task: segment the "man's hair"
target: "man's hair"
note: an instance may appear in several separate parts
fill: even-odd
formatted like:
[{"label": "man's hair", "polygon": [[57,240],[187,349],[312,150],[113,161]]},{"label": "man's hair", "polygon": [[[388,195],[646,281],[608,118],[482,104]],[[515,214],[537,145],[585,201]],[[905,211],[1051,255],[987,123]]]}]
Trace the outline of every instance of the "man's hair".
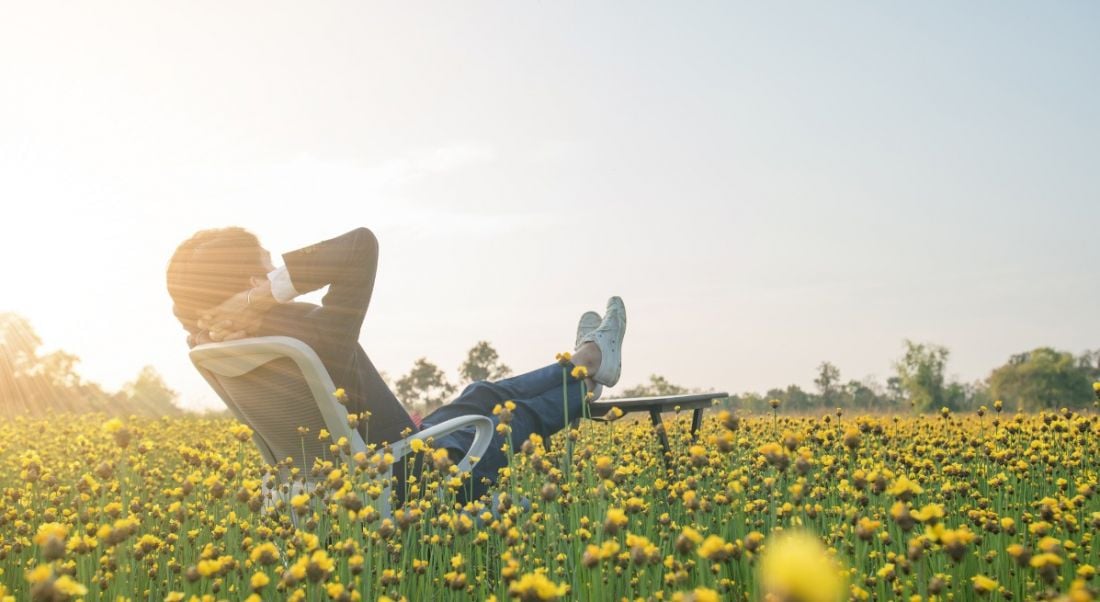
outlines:
[{"label": "man's hair", "polygon": [[250,276],[265,276],[262,247],[256,235],[240,227],[227,227],[199,231],[179,245],[167,265],[167,287],[174,304],[173,311],[186,330],[193,334],[199,330],[196,323],[202,312],[218,305],[232,296],[250,287]]}]

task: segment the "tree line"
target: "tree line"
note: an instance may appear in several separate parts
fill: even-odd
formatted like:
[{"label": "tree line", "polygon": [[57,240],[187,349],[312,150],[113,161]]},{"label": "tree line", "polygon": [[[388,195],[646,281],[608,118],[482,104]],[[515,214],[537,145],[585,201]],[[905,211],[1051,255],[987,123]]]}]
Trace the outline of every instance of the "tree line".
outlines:
[{"label": "tree line", "polygon": [[177,406],[178,393],[167,386],[162,378],[152,366],[144,366],[133,379],[125,384],[117,391],[107,391],[97,383],[85,380],[76,370],[79,359],[76,355],[62,350],[45,353],[41,351],[42,341],[26,319],[16,313],[0,312],[0,411],[7,415],[49,416],[58,413],[102,412],[119,415],[161,416],[181,413],[182,409]]},{"label": "tree line", "polygon": [[[883,383],[873,379],[843,379],[839,368],[828,360],[819,363],[813,389],[808,391],[794,384],[760,393],[748,392],[731,396],[729,405],[751,411],[770,411],[773,399],[787,412],[817,412],[838,409],[860,412],[898,412],[975,411],[998,400],[1009,410],[1031,411],[1084,407],[1097,402],[1092,383],[1100,380],[1100,349],[1079,354],[1042,347],[1010,356],[1006,363],[993,369],[986,378],[973,382],[962,382],[947,376],[947,367],[950,351],[942,345],[904,340],[902,356],[893,363],[893,374]],[[419,358],[411,371],[396,382],[395,392],[417,411],[429,412],[453,397],[459,385],[450,383],[444,371],[425,358]],[[489,342],[481,341],[470,350],[459,370],[460,381],[493,380],[507,376],[511,373]],[[671,383],[663,375],[651,374],[649,380],[607,397],[661,396],[704,391]]]},{"label": "tree line", "polygon": [[963,382],[947,377],[949,349],[941,345],[904,340],[902,356],[893,363],[893,374],[883,383],[873,380],[843,379],[838,367],[825,360],[818,365],[813,391],[805,391],[797,385],[771,389],[763,393],[743,393],[731,397],[731,404],[754,411],[769,411],[774,399],[785,411],[816,412],[835,408],[857,412],[936,412],[946,408],[952,411],[976,411],[999,400],[1008,411],[1036,411],[1066,408],[1081,408],[1097,403],[1093,383],[1100,380],[1100,349],[1078,354],[1042,347],[1010,356],[1007,362],[993,369],[986,378],[971,382]]},{"label": "tree line", "polygon": [[[1032,411],[1084,407],[1097,402],[1092,383],[1100,380],[1100,349],[1076,354],[1044,346],[1010,356],[1004,364],[993,369],[985,379],[967,383],[947,377],[948,349],[941,345],[904,340],[902,356],[893,363],[893,374],[883,383],[872,378],[844,380],[838,367],[827,360],[819,364],[812,391],[795,385],[733,395],[729,401],[731,406],[751,411],[770,411],[774,399],[787,412],[818,412],[838,409],[859,412],[897,412],[974,411],[999,399],[1007,410]],[[116,392],[82,378],[77,371],[78,356],[61,350],[42,353],[42,342],[26,319],[14,313],[0,313],[0,407],[6,414],[49,415],[53,413],[99,411],[111,414],[155,416],[181,413],[178,393],[168,387],[153,366],[146,366]],[[424,357],[417,359],[409,371],[394,381],[382,374],[396,394],[411,411],[425,415],[451,400],[468,383],[480,380],[498,380],[513,374],[489,341],[479,341],[468,351],[453,381],[444,370]],[[667,395],[704,391],[671,383],[664,376],[653,374],[645,382],[605,395],[609,398]]]}]

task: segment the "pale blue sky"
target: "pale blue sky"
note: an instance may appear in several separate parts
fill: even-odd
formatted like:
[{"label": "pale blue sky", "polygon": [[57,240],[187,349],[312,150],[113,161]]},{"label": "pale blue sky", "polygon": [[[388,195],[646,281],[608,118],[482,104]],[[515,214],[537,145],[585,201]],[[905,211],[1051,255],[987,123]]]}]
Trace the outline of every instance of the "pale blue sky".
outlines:
[{"label": "pale blue sky", "polygon": [[5,5],[0,23],[0,200],[2,207],[0,308],[28,316],[48,345],[77,352],[87,376],[115,387],[152,362],[192,407],[218,407],[190,364],[163,285],[163,268],[175,245],[198,228],[236,224],[252,228],[275,254],[363,225],[377,232],[382,246],[380,273],[361,341],[380,367],[396,377],[424,354],[451,372],[477,339],[490,339],[513,369],[535,368],[570,346],[577,315],[619,293],[630,315],[622,379],[631,385],[658,371],[677,383],[741,391],[796,382],[809,388],[818,362],[832,360],[847,378],[886,377],[905,337],[948,345],[951,372],[966,380],[978,379],[1013,353],[1046,344],[1076,352],[1097,346],[1100,255],[1100,4],[1082,2],[1036,3],[426,3],[128,2],[88,4],[36,2]]}]

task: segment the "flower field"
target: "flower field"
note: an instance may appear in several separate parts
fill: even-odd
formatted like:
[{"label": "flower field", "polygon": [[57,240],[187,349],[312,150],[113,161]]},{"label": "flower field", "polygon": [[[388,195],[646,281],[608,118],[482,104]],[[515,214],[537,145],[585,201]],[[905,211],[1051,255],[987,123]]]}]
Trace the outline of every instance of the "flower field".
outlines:
[{"label": "flower field", "polygon": [[983,415],[921,417],[745,416],[717,409],[708,412],[698,442],[690,441],[687,416],[666,417],[675,453],[666,466],[650,424],[624,419],[608,424],[585,421],[578,430],[558,435],[546,450],[538,441],[520,445],[492,503],[454,507],[455,488],[462,485],[445,456],[423,449],[433,470],[411,485],[410,502],[390,519],[381,518],[370,502],[381,492],[378,476],[388,461],[384,453],[347,458],[334,441],[330,463],[306,468],[320,483],[269,510],[264,505],[266,467],[253,447],[248,430],[229,419],[196,417],[118,420],[83,416],[34,421],[17,418],[0,421],[0,598],[48,600],[261,600],[488,600],[893,600],[1092,600],[1098,563],[1100,422],[1095,414]]}]

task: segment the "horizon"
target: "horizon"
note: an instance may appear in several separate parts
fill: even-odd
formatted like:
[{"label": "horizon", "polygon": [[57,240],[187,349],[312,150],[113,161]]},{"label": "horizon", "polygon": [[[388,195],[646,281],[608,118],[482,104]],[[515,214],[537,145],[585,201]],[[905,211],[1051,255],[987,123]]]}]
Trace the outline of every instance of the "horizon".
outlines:
[{"label": "horizon", "polygon": [[[987,385],[991,373],[998,368],[1009,364],[1017,355],[1028,354],[1041,349],[1053,349],[1057,352],[1072,354],[1077,361],[1085,354],[1100,354],[1100,348],[1077,351],[1043,345],[1011,354],[1001,363],[991,367],[986,375],[969,381],[960,378],[951,372],[946,370],[947,384],[954,383],[965,385],[982,383]],[[789,387],[794,386],[809,394],[813,394],[818,387],[811,378],[810,385],[800,382],[776,383],[754,390],[725,390],[731,398],[757,395],[762,401],[768,399],[769,395],[775,391],[787,391]],[[876,373],[858,377],[846,376],[841,367],[833,365],[840,371],[839,383],[842,389],[848,382],[855,381],[864,386],[869,386],[878,393],[887,390],[887,379],[897,374],[893,371],[888,372],[881,378]],[[183,404],[177,399],[177,404],[180,410],[202,414],[227,412],[228,408],[218,402],[211,405],[190,406]],[[623,396],[624,391],[633,387],[648,385],[651,377],[665,377],[661,374],[652,373],[638,380],[638,382],[622,383],[618,386],[609,390],[611,398]],[[466,383],[457,368],[449,369],[445,366],[437,366],[445,373],[449,383],[460,386]],[[667,384],[681,387],[690,392],[720,391],[719,387],[695,386],[687,385],[683,383],[671,382]],[[54,351],[69,351],[50,345],[44,340],[41,349],[44,354]],[[76,371],[88,384],[103,385],[103,384],[82,374],[78,362]],[[382,376],[392,384],[402,374],[391,374],[381,369]],[[809,409],[795,409],[785,408],[786,413],[798,414],[813,411]],[[873,414],[881,410],[897,409],[890,407],[863,409],[862,412]],[[911,341],[918,344],[937,344],[933,341]],[[899,358],[889,362],[892,371]],[[318,293],[310,294],[310,296],[320,296],[325,289],[321,289]],[[503,363],[511,367],[504,357],[498,359]],[[111,393],[112,387],[106,387],[104,392]],[[968,409],[972,411],[977,410],[977,404]],[[949,356],[947,365],[951,365]],[[826,358],[823,362],[830,362]],[[824,408],[831,412],[831,408]],[[431,358],[427,358],[430,363]]]},{"label": "horizon", "polygon": [[906,338],[949,347],[948,374],[973,383],[1014,354],[1045,346],[1075,353],[1098,347],[1100,180],[1100,124],[1094,102],[1100,90],[1100,7],[1089,3],[887,6],[799,4],[793,9],[708,3],[691,6],[462,6],[234,4],[212,19],[202,5],[156,6],[136,2],[90,7],[47,3],[13,6],[0,37],[0,198],[4,199],[3,273],[0,309],[25,315],[49,349],[76,353],[81,375],[113,390],[151,363],[190,410],[223,408],[192,366],[164,284],[164,269],[174,247],[198,229],[239,224],[256,233],[280,266],[280,254],[366,225],[381,239],[379,274],[360,340],[373,361],[395,381],[422,355],[452,376],[468,348],[488,339],[515,373],[551,363],[556,352],[571,349],[577,316],[620,294],[629,314],[621,389],[658,374],[679,385],[740,393],[796,384],[809,391],[819,362],[835,363],[844,379],[887,378]]}]

